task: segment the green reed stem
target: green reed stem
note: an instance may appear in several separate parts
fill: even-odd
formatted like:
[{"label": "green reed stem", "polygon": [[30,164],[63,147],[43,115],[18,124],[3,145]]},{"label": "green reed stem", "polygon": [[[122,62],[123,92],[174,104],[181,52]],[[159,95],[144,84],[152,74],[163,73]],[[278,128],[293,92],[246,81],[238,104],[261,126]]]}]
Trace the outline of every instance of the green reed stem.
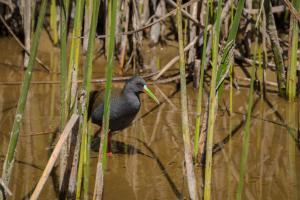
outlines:
[{"label": "green reed stem", "polygon": [[201,120],[202,104],[204,81],[204,66],[206,62],[206,52],[207,42],[208,28],[209,10],[210,4],[208,3],[206,7],[205,21],[205,25],[203,43],[201,62],[201,65],[200,76],[198,93],[197,97],[196,110],[196,121],[195,128],[194,147],[194,159],[196,160],[199,150],[199,144],[200,130]]},{"label": "green reed stem", "polygon": [[251,118],[253,102],[254,84],[255,74],[256,68],[254,65],[252,68],[251,78],[249,95],[248,100],[248,104],[246,121],[245,130],[244,128],[243,142],[241,158],[240,165],[240,173],[236,197],[237,200],[241,200],[244,186],[245,176],[246,172],[248,155],[249,147],[250,132]]},{"label": "green reed stem", "polygon": [[109,10],[110,22],[109,27],[111,28],[107,31],[109,31],[108,48],[108,63],[106,67],[106,78],[104,107],[103,122],[103,127],[105,139],[103,145],[102,154],[102,158],[103,170],[105,170],[106,160],[107,142],[107,138],[109,131],[109,125],[110,105],[110,100],[112,84],[113,70],[113,66],[115,43],[116,20],[117,16],[117,0],[110,0],[109,3],[110,3],[109,8],[111,8],[111,10]]},{"label": "green reed stem", "polygon": [[222,7],[222,0],[218,0],[217,14],[216,19],[215,25],[213,30],[212,43],[212,72],[210,95],[209,100],[209,104],[210,108],[209,109],[208,128],[207,132],[206,151],[205,174],[204,196],[204,200],[210,200],[211,198],[211,190],[212,158],[213,136],[215,120],[217,108],[217,100],[216,89],[217,72],[218,68],[217,64],[218,60],[218,50],[220,30],[220,22]]},{"label": "green reed stem", "polygon": [[67,103],[67,109],[71,109],[76,107],[74,106],[75,102],[75,98],[76,98],[75,92],[77,88],[77,84],[76,80],[77,78],[79,61],[80,51],[80,44],[81,40],[80,35],[81,37],[82,22],[83,16],[84,0],[77,0],[76,3],[75,17],[74,22],[74,26],[72,36],[70,54],[68,70],[67,89],[66,101]]},{"label": "green reed stem", "polygon": [[92,68],[95,42],[96,31],[100,2],[100,0],[94,0],[93,3],[91,26],[89,34],[88,46],[87,55],[84,71],[84,75],[82,91],[83,98],[82,99],[82,105],[80,111],[81,121],[80,130],[82,135],[80,151],[80,155],[78,172],[77,181],[76,195],[76,199],[80,199],[81,197],[82,182],[82,178],[84,178],[83,185],[83,192],[84,190],[83,197],[84,199],[88,199],[88,174],[85,174],[89,171],[85,168],[89,166],[88,160],[89,155],[88,132],[88,120],[87,122],[88,117],[87,115],[88,109],[89,95],[91,87]]},{"label": "green reed stem", "polygon": [[56,0],[51,0],[50,11],[50,30],[52,38],[54,45],[57,45],[58,41],[58,37],[57,24],[57,15]]},{"label": "green reed stem", "polygon": [[187,177],[189,193],[190,198],[193,200],[198,199],[197,195],[196,184],[192,158],[191,151],[190,137],[189,130],[188,112],[187,103],[186,78],[185,73],[185,68],[184,47],[184,43],[182,22],[181,3],[182,5],[181,0],[177,0],[177,22],[178,32],[179,54],[179,59],[180,73],[181,105],[182,113],[181,111],[182,125],[183,138],[184,146],[184,152],[185,162]]},{"label": "green reed stem", "polygon": [[[62,2],[60,16],[60,44],[61,48],[60,53],[60,73],[61,71],[60,80],[60,118],[60,127],[61,133],[64,128],[67,120],[66,111],[66,91],[65,93],[67,80],[67,64],[66,60],[67,56],[66,50],[67,46],[67,29],[68,31],[67,25],[67,21],[68,9],[69,1],[67,0],[63,0]],[[66,163],[68,155],[67,154],[67,145],[64,145],[61,152],[60,157],[60,186],[61,186],[65,169],[66,167]]]},{"label": "green reed stem", "polygon": [[60,89],[60,100],[61,106],[60,111],[61,119],[60,124],[60,128],[62,131],[64,127],[66,122],[66,96],[65,89],[66,91],[67,71],[67,64],[66,60],[67,54],[66,56],[67,38],[67,17],[68,7],[69,3],[68,0],[66,0],[62,1],[63,5],[61,7],[61,17],[60,26],[61,24],[60,30],[61,38],[60,42],[61,44],[60,59],[61,77],[60,75],[61,80]]},{"label": "green reed stem", "polygon": [[108,32],[108,62],[106,68],[106,80],[105,91],[104,104],[103,123],[102,121],[103,127],[101,135],[101,141],[99,155],[97,164],[97,168],[96,179],[94,189],[93,199],[101,199],[103,190],[103,172],[105,171],[107,159],[106,157],[107,147],[107,143],[109,131],[110,106],[110,100],[112,84],[113,70],[114,62],[113,64],[114,59],[115,39],[116,26],[117,10],[118,0],[110,0],[108,7],[109,24],[108,25],[109,29]]},{"label": "green reed stem", "polygon": [[[3,166],[2,171],[2,179],[7,186],[9,183],[13,167],[16,148],[19,136],[23,115],[26,103],[32,75],[32,71],[38,49],[39,41],[42,29],[47,6],[47,1],[43,0],[41,4],[40,11],[37,24],[36,31],[33,37],[32,47],[31,47],[29,60],[27,68],[25,72],[23,83],[22,83],[20,96],[17,107],[13,125],[12,130],[10,134],[10,139],[7,152]],[[4,194],[0,191],[0,199],[5,199]]]},{"label": "green reed stem", "polygon": [[[289,101],[293,101],[295,99],[296,95],[296,88],[297,80],[296,82],[297,60],[298,41],[299,37],[299,28],[297,19],[295,19],[291,14],[290,24],[291,28],[290,29],[290,41],[289,56],[289,65],[287,75],[287,87],[286,94],[289,100]],[[300,11],[300,0],[293,0],[292,2],[295,8],[299,11]]]}]

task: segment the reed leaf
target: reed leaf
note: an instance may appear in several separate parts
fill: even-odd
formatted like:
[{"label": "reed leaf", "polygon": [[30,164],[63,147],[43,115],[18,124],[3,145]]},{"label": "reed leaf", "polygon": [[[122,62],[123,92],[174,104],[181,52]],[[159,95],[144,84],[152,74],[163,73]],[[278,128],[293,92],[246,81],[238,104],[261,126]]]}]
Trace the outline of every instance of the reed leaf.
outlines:
[{"label": "reed leaf", "polygon": [[[219,97],[221,97],[223,89],[222,84],[224,80],[224,78],[223,77],[227,71],[228,73],[230,56],[228,56],[233,54],[229,52],[232,51],[233,51],[234,45],[240,21],[241,21],[241,18],[242,12],[244,8],[245,0],[239,0],[238,3],[235,15],[234,16],[233,20],[227,40],[225,44],[224,52],[223,53],[221,62],[220,66],[218,70],[217,81],[217,88]],[[221,85],[221,87],[218,91],[218,89]]]}]

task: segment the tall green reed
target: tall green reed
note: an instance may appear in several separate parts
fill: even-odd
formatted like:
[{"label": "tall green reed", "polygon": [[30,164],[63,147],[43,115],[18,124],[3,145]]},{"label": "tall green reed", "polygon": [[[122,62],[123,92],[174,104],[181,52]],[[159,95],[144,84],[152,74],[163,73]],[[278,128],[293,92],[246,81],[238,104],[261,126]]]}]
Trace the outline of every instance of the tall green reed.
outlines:
[{"label": "tall green reed", "polygon": [[[88,200],[88,180],[89,176],[87,168],[89,167],[89,154],[88,131],[88,109],[89,95],[91,87],[92,70],[93,64],[93,60],[95,41],[96,31],[100,2],[100,0],[94,0],[93,3],[91,26],[89,34],[88,46],[87,55],[84,71],[84,76],[82,90],[80,95],[82,96],[80,111],[81,120],[80,129],[81,134],[82,138],[81,137],[80,158],[79,163],[77,180],[76,195],[76,199],[82,198],[81,191],[83,188],[83,198]],[[84,178],[82,186],[82,178]]]},{"label": "tall green reed", "polygon": [[51,0],[50,9],[50,30],[54,46],[55,44],[56,46],[58,42],[58,38],[57,23],[57,13],[56,0]]},{"label": "tall green reed", "polygon": [[[296,18],[294,18],[292,14],[291,16],[290,23],[290,41],[289,56],[289,65],[287,75],[287,87],[286,94],[289,100],[289,101],[293,101],[295,99],[296,93],[296,86],[297,82],[296,81],[297,61],[298,56],[297,55],[298,48],[299,30],[299,23]],[[292,2],[295,8],[299,11],[300,11],[300,0],[293,0]]]},{"label": "tall green reed", "polygon": [[[67,23],[69,4],[69,0],[63,0],[62,2],[60,14],[60,47],[61,45],[60,54],[60,132],[62,133],[63,130],[65,126],[66,120],[67,122],[66,105],[66,94],[67,72],[67,39],[68,21]],[[67,146],[69,145],[64,145],[61,153],[60,160],[60,187],[63,179],[63,175],[66,167],[67,157]]]},{"label": "tall green reed", "polygon": [[185,66],[184,47],[184,43],[182,21],[181,4],[181,0],[177,0],[177,18],[176,16],[177,21],[179,50],[179,59],[180,73],[181,105],[182,112],[181,113],[182,127],[184,147],[184,154],[185,162],[187,177],[189,193],[190,198],[193,200],[198,199],[198,195],[197,195],[195,175],[193,165],[191,150],[192,150],[190,142],[189,124],[188,117],[187,97],[186,86]]},{"label": "tall green reed", "polygon": [[217,64],[218,60],[218,50],[220,31],[220,26],[222,6],[222,0],[218,0],[218,5],[216,13],[216,18],[214,27],[213,31],[212,42],[212,66],[210,91],[209,102],[208,128],[207,132],[206,149],[205,171],[204,192],[204,200],[210,200],[211,198],[211,182],[212,176],[211,178],[212,170],[212,157],[213,137],[214,127],[216,115],[217,105],[216,85],[217,77],[217,72],[218,68]]},{"label": "tall green reed", "polygon": [[83,12],[84,4],[84,0],[77,0],[76,3],[74,24],[71,42],[70,54],[68,70],[67,87],[67,93],[66,97],[67,109],[71,112],[67,114],[69,114],[76,108],[75,103],[76,93],[75,95],[77,88],[77,81],[76,83],[78,73],[78,69],[80,58],[80,47],[81,37],[80,39],[82,27]]},{"label": "tall green reed", "polygon": [[196,103],[196,119],[195,128],[194,147],[194,159],[196,160],[199,150],[199,144],[200,130],[201,120],[202,104],[204,81],[204,66],[206,62],[206,50],[207,42],[208,28],[209,10],[210,4],[207,4],[206,6],[205,21],[205,25],[204,32],[202,53],[201,62],[200,77],[199,81],[199,85]]},{"label": "tall green reed", "polygon": [[[7,186],[9,183],[11,174],[13,169],[15,153],[18,140],[24,111],[27,99],[29,89],[32,75],[32,71],[38,49],[39,41],[43,25],[45,15],[47,6],[47,1],[43,0],[41,4],[40,11],[36,28],[36,32],[34,34],[32,43],[31,52],[29,59],[28,65],[26,70],[21,88],[21,92],[17,107],[14,121],[11,133],[10,134],[10,139],[7,152],[3,166],[2,171],[2,179]],[[0,195],[0,199],[4,199],[5,197],[1,189]]]},{"label": "tall green reed", "polygon": [[109,131],[110,104],[110,100],[112,84],[113,70],[114,62],[113,64],[114,59],[115,39],[116,26],[117,10],[117,0],[110,0],[108,5],[109,11],[108,15],[110,16],[108,33],[108,62],[106,68],[106,80],[105,89],[104,106],[103,123],[103,128],[101,136],[101,142],[98,160],[97,165],[97,172],[94,190],[94,194],[93,199],[101,199],[103,189],[99,187],[103,187],[103,172],[106,167],[106,162],[107,142]]}]

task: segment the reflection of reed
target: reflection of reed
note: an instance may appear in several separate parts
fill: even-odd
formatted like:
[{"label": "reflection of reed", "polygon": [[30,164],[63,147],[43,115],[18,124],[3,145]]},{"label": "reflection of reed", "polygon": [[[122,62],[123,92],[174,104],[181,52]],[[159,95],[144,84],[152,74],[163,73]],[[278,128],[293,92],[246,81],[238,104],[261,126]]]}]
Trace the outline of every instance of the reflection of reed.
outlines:
[{"label": "reflection of reed", "polygon": [[171,188],[178,200],[179,199],[183,199],[183,197],[181,193],[178,189],[176,185],[166,170],[165,167],[159,158],[156,154],[146,143],[139,139],[136,139],[141,143],[142,143],[145,148],[150,152],[152,156],[156,161],[162,173],[163,173]]},{"label": "reflection of reed", "polygon": [[288,155],[288,164],[287,162],[288,168],[288,175],[287,179],[288,185],[288,199],[295,200],[299,199],[298,198],[298,186],[296,160],[296,144],[294,139],[297,133],[293,130],[297,129],[297,125],[298,121],[297,117],[297,109],[296,105],[298,105],[294,102],[289,102],[287,106],[287,122],[288,126],[295,128],[293,129],[288,128],[287,132],[288,131],[293,137],[288,137],[287,141]]}]

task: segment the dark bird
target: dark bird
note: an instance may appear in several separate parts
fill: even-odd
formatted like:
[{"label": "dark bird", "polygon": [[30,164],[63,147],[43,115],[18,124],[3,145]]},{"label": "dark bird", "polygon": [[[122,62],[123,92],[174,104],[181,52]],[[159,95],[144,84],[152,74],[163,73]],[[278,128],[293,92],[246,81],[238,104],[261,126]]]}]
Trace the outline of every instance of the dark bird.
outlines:
[{"label": "dark bird", "polygon": [[[147,86],[144,79],[138,76],[134,76],[125,83],[123,89],[113,89],[111,93],[110,104],[109,134],[108,135],[108,153],[111,154],[111,140],[112,132],[118,131],[123,129],[129,126],[129,125],[134,119],[140,109],[141,103],[139,95],[144,92],[148,94],[151,98],[159,104],[159,102],[156,97]],[[89,116],[92,122],[102,127],[102,122],[104,110],[104,91],[93,91],[90,93],[89,110]]]}]

